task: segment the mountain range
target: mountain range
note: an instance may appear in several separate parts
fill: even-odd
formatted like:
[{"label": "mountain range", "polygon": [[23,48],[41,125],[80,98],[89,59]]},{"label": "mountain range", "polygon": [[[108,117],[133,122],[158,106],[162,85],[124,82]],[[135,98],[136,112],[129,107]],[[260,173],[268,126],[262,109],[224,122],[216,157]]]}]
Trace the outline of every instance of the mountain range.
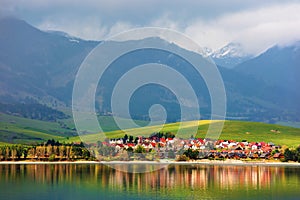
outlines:
[{"label": "mountain range", "polygon": [[[39,103],[50,107],[55,110],[62,110],[70,108],[74,80],[80,65],[89,52],[98,45],[101,41],[88,41],[70,36],[62,32],[50,31],[42,31],[21,20],[13,18],[1,18],[0,23],[0,99],[1,105],[10,104],[22,104]],[[257,56],[243,53],[240,45],[233,42],[214,52],[210,51],[210,55],[217,65],[224,81],[227,97],[227,117],[274,123],[280,121],[300,121],[300,96],[298,90],[299,81],[298,77],[300,68],[300,46],[297,42],[288,46],[274,46]],[[96,107],[99,113],[103,115],[111,113],[110,104],[110,97],[113,86],[123,73],[131,67],[142,63],[157,62],[172,66],[190,80],[196,92],[201,105],[200,110],[203,118],[209,118],[210,110],[210,97],[204,82],[194,78],[194,70],[190,70],[189,64],[167,52],[156,52],[152,50],[134,52],[126,57],[119,59],[111,65],[107,78],[98,90]],[[134,100],[130,106],[131,115],[138,119],[147,119],[149,106],[156,103],[162,104],[168,112],[168,121],[177,121],[180,115],[180,111],[177,100],[170,90],[156,85],[146,85],[138,90],[133,96]],[[173,45],[175,49],[180,49],[180,46]],[[161,43],[161,39],[151,38]],[[187,50],[181,49],[187,53],[194,54]]]},{"label": "mountain range", "polygon": [[245,53],[241,44],[232,42],[223,47],[214,51],[211,49],[204,47],[205,53],[212,58],[217,65],[227,68],[231,69],[238,65],[254,57],[254,55],[247,53]]}]

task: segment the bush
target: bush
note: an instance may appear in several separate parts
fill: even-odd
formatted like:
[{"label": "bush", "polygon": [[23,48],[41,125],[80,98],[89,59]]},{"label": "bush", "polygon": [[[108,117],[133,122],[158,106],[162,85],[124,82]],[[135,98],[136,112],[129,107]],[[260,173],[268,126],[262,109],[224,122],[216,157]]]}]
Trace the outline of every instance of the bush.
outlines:
[{"label": "bush", "polygon": [[184,155],[177,155],[176,157],[176,161],[189,161],[189,157],[187,157],[187,156],[183,154]]},{"label": "bush", "polygon": [[138,145],[135,150],[134,152],[137,153],[145,153],[146,151],[144,147],[140,145]]},{"label": "bush", "polygon": [[199,152],[200,151],[196,150],[189,149],[183,153],[185,155],[191,159],[197,159],[199,154]]},{"label": "bush", "polygon": [[48,160],[52,162],[53,161],[55,161],[55,154],[52,154],[50,155]]},{"label": "bush", "polygon": [[286,161],[299,161],[299,152],[298,154],[297,150],[291,150],[288,148],[287,148],[284,153],[284,157]]}]

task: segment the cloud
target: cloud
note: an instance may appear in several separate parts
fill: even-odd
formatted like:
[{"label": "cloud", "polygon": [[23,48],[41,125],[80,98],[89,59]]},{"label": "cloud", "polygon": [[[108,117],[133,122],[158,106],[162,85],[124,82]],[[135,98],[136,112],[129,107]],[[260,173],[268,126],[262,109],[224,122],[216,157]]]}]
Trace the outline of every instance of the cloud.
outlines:
[{"label": "cloud", "polygon": [[207,46],[213,48],[218,48],[230,41],[240,42],[247,52],[256,54],[275,44],[283,45],[289,43],[300,40],[300,4],[289,4],[287,5],[278,5],[252,10],[243,11],[234,13],[227,14],[213,20],[197,20],[186,27],[184,31],[185,33],[193,38],[202,46]]},{"label": "cloud", "polygon": [[13,15],[15,14],[15,10],[14,7],[9,0],[1,0],[0,13],[0,17],[4,17],[8,15]]},{"label": "cloud", "polygon": [[292,0],[283,1],[279,0],[264,1],[258,0],[245,1],[233,0],[227,1],[219,0],[211,1],[201,0],[197,1],[189,0],[185,1],[179,0],[170,1],[164,0],[121,0],[117,1],[99,0],[86,0],[83,2],[79,0],[17,0],[13,1],[5,0],[1,0],[0,13],[12,13],[24,19],[35,26],[44,29],[51,29],[64,31],[76,36],[86,39],[100,40],[116,33],[125,31],[131,28],[148,26],[152,26],[175,29],[186,34],[196,41],[199,45],[209,47],[214,49],[219,48],[232,41],[241,43],[247,52],[256,54],[276,43],[283,45],[300,39],[300,26],[299,22],[300,18],[300,1]]},{"label": "cloud", "polygon": [[164,13],[162,16],[157,19],[153,20],[150,24],[150,26],[157,27],[169,28],[170,29],[179,30],[177,31],[181,30],[179,23],[173,20],[171,20],[171,18],[170,13]]},{"label": "cloud", "polygon": [[137,27],[129,23],[125,22],[118,22],[112,26],[109,31],[107,35],[105,36],[110,37],[111,37],[122,32],[135,28],[137,28]]},{"label": "cloud", "polygon": [[54,19],[49,18],[45,20],[40,24],[37,27],[43,30],[54,30],[63,31],[73,36],[75,36],[81,38],[92,40],[102,40],[107,34],[109,32],[108,27],[102,24],[101,20],[97,18],[89,17],[89,18],[81,20],[73,20],[68,18]]},{"label": "cloud", "polygon": [[71,16],[67,18],[62,18],[58,20],[56,18],[52,19],[50,18],[45,20],[40,24],[38,26],[39,29],[44,30],[53,30],[62,31],[67,33],[73,36],[85,39],[92,40],[103,40],[127,30],[137,27],[127,22],[121,22],[121,21],[116,23],[111,26],[109,26],[101,21],[98,17],[92,17],[84,18],[80,20],[73,20]]}]

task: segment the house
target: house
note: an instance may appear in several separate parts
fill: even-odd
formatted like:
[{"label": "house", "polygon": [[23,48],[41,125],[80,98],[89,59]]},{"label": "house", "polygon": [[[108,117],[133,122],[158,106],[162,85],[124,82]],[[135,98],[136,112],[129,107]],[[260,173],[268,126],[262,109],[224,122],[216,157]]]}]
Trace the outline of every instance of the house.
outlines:
[{"label": "house", "polygon": [[257,153],[254,153],[252,152],[247,156],[252,159],[257,159],[259,157]]},{"label": "house", "polygon": [[273,156],[273,158],[276,160],[285,158],[283,157],[285,156],[281,153],[275,153]]},{"label": "house", "polygon": [[116,144],[115,148],[117,149],[115,150],[119,150],[124,148],[124,145],[122,144]]},{"label": "house", "polygon": [[240,145],[239,145],[235,147],[235,150],[244,150],[244,148]]},{"label": "house", "polygon": [[259,157],[264,159],[268,159],[269,157],[269,153],[262,153]]}]

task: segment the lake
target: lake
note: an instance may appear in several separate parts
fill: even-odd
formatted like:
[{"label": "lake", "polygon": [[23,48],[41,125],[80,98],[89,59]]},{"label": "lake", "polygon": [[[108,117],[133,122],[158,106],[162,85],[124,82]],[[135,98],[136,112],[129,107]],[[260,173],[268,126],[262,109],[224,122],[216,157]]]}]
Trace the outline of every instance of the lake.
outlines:
[{"label": "lake", "polygon": [[[0,199],[4,200],[23,199],[93,199],[300,199],[300,167],[251,166],[234,166],[190,164],[188,165],[176,164],[172,164],[158,170],[146,173],[130,173],[112,168],[103,164],[0,164]],[[151,164],[142,164],[128,165],[124,164],[121,168],[132,167],[152,167]]]}]

